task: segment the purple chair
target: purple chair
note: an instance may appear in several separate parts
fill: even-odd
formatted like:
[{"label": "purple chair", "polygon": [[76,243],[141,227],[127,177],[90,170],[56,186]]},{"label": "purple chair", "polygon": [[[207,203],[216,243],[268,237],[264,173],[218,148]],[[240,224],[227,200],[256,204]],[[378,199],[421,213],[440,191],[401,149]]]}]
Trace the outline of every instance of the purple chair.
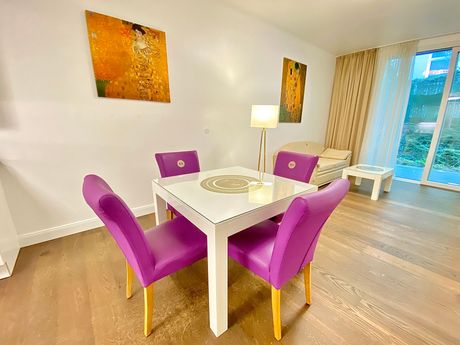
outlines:
[{"label": "purple chair", "polygon": [[88,175],[84,178],[83,187],[83,194],[86,201],[96,214],[103,222],[117,243],[126,258],[126,296],[128,300],[132,295],[132,278],[134,273],[144,289],[144,332],[145,336],[151,335],[152,329],[153,303],[153,283],[158,280],[179,270],[205,257],[207,252],[206,236],[182,216],[144,232],[130,209],[118,195],[117,196],[103,179],[95,175]]},{"label": "purple chair", "polygon": [[301,153],[285,151],[280,151],[277,156],[274,168],[274,175],[283,177],[295,180],[302,182],[308,183],[317,164],[319,157],[315,155],[310,155]]},{"label": "purple chair", "polygon": [[[274,175],[295,180],[302,182],[308,183],[317,164],[319,157],[315,155],[311,155],[286,151],[280,151],[277,156],[274,168]],[[280,223],[284,215],[285,214],[280,214],[271,219],[273,222]]]},{"label": "purple chair", "polygon": [[[193,173],[200,172],[200,168],[198,156],[197,151],[180,151],[178,152],[174,152],[156,153],[155,158],[157,162],[159,168],[160,174],[162,178],[167,177],[188,174]],[[167,209],[167,218],[168,220],[172,219],[173,215],[180,216],[180,213],[168,204]]]},{"label": "purple chair", "polygon": [[321,191],[296,198],[291,204],[286,212],[285,216],[280,224],[267,220],[239,233],[229,237],[229,256],[260,277],[271,284],[272,306],[274,329],[274,335],[277,340],[281,340],[280,288],[303,268],[306,293],[306,303],[311,305],[311,264],[320,232],[328,218],[346,194],[349,188],[348,180],[339,179],[333,182],[327,187]]}]

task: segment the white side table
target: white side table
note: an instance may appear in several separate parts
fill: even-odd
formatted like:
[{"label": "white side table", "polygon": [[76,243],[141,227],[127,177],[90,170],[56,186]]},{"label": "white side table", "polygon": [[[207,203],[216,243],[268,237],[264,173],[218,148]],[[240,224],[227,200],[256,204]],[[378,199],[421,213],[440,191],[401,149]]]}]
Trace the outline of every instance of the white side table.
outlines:
[{"label": "white side table", "polygon": [[389,193],[391,188],[393,177],[393,169],[391,168],[375,166],[363,164],[359,164],[352,166],[343,169],[342,178],[346,179],[350,176],[355,176],[356,178],[355,184],[360,186],[362,178],[369,179],[374,181],[372,193],[371,198],[373,200],[378,200],[382,182],[385,181],[384,186],[384,191]]}]

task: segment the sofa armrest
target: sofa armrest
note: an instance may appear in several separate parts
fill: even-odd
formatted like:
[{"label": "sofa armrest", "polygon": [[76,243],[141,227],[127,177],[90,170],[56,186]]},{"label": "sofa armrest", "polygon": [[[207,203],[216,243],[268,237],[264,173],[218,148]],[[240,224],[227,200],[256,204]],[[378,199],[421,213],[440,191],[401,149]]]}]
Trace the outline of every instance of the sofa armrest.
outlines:
[{"label": "sofa armrest", "polygon": [[350,166],[351,162],[352,153],[350,150],[350,154],[346,160],[347,166],[348,168]]}]

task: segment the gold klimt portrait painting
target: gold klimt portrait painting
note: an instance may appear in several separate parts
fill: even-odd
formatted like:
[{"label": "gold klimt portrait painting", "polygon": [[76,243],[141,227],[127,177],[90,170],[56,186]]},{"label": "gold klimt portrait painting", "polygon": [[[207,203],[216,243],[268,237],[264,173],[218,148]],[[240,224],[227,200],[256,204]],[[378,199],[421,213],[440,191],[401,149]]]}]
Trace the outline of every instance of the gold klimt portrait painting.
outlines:
[{"label": "gold klimt portrait painting", "polygon": [[86,19],[97,92],[99,97],[120,98],[164,102],[170,102],[170,96],[165,33],[148,27],[94,12],[86,11]]},{"label": "gold klimt portrait painting", "polygon": [[306,79],[307,66],[303,64],[284,57],[283,62],[283,69],[281,90],[280,109],[280,113],[279,122],[297,123],[301,122],[303,103]]}]

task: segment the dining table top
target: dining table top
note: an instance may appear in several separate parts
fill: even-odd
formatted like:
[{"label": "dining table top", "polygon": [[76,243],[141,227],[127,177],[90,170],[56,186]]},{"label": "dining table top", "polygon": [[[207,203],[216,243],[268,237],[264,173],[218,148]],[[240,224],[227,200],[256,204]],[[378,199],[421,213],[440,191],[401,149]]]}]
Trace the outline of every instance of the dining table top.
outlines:
[{"label": "dining table top", "polygon": [[204,171],[197,173],[154,179],[153,183],[193,209],[212,223],[217,224],[256,210],[265,206],[317,190],[317,186],[277,176],[238,166]]}]

